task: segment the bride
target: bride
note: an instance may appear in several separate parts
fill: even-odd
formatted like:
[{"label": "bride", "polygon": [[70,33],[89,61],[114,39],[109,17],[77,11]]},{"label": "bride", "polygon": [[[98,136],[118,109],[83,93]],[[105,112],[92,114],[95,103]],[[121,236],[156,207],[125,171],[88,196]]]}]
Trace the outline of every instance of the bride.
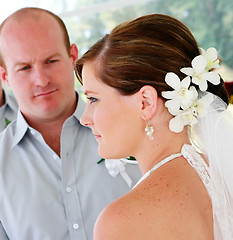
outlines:
[{"label": "bride", "polygon": [[91,127],[98,143],[99,154],[105,159],[122,158],[132,155],[136,158],[143,176],[133,190],[104,209],[97,220],[94,231],[94,240],[165,239],[203,239],[233,239],[233,224],[232,187],[233,181],[231,171],[232,151],[230,145],[233,135],[232,116],[227,110],[228,99],[221,77],[213,70],[218,67],[219,62],[217,52],[213,47],[205,51],[199,48],[190,30],[181,22],[169,16],[157,14],[151,14],[119,25],[110,33],[91,47],[76,64],[76,73],[83,85],[84,92],[88,100],[86,108],[81,120],[82,124]]}]

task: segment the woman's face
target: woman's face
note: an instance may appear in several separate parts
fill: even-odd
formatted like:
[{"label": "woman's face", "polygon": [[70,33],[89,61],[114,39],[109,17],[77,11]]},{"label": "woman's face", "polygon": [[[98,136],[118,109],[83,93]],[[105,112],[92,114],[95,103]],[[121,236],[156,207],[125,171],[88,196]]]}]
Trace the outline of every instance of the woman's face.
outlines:
[{"label": "woman's face", "polygon": [[104,83],[96,77],[95,71],[97,67],[95,62],[89,61],[84,64],[82,72],[82,76],[84,92],[87,98],[87,103],[85,111],[81,119],[82,124],[91,128],[94,135],[98,143],[98,151],[100,156],[109,159],[126,157],[133,154],[139,147],[138,138],[139,140],[140,135],[144,130],[144,124],[140,116],[140,112],[141,106],[138,94],[136,93],[129,96],[123,96],[115,89]]}]

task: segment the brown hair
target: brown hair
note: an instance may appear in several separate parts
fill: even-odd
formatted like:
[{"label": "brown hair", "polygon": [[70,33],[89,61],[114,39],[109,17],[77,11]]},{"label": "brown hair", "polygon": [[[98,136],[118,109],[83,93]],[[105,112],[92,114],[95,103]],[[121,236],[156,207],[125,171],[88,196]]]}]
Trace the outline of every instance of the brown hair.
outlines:
[{"label": "brown hair", "polygon": [[83,65],[86,61],[95,61],[98,71],[96,67],[96,76],[102,81],[108,85],[117,89],[124,95],[129,95],[139,91],[142,86],[147,85],[153,86],[157,91],[160,97],[163,90],[172,90],[164,81],[166,73],[173,72],[177,74],[181,79],[185,77],[179,70],[184,67],[189,67],[193,58],[200,54],[198,45],[190,30],[181,22],[174,18],[166,15],[158,14],[150,14],[128,22],[123,23],[114,28],[108,36],[108,34],[90,48],[76,63],[76,74],[81,82],[81,77]]},{"label": "brown hair", "polygon": [[[65,25],[63,21],[60,17],[53,13],[47,10],[39,8],[31,7],[28,7],[20,9],[9,16],[4,20],[0,26],[0,35],[3,28],[7,23],[9,21],[15,21],[19,22],[26,19],[30,17],[34,19],[40,19],[41,17],[41,13],[47,14],[53,17],[59,25],[63,35],[64,41],[65,46],[69,55],[70,55],[70,41],[69,37],[68,32]],[[2,56],[0,51],[0,66],[1,64],[4,68],[5,67],[4,60]]]}]

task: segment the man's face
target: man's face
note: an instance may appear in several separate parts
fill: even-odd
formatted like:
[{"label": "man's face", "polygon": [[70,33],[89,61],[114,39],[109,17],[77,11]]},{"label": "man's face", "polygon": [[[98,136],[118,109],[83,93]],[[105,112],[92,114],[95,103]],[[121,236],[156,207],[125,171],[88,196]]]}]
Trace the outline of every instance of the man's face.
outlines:
[{"label": "man's face", "polygon": [[74,79],[73,68],[74,61],[77,57],[77,48],[72,44],[69,55],[65,46],[62,32],[59,25],[51,16],[44,14],[39,20],[31,19],[21,21],[20,23],[12,21],[6,24],[2,30],[0,38],[1,51],[5,64],[5,69],[1,68],[1,75],[3,79],[11,88],[19,104],[22,113],[28,121],[52,121],[62,116],[68,116],[74,111],[75,103]]}]

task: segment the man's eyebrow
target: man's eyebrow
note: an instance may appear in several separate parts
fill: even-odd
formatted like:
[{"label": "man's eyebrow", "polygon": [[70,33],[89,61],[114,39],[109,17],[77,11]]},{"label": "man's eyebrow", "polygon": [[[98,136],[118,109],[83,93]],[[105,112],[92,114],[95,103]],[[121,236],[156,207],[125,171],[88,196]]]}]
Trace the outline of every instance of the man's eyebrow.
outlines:
[{"label": "man's eyebrow", "polygon": [[56,57],[60,57],[62,55],[59,53],[55,53],[46,58],[46,60]]},{"label": "man's eyebrow", "polygon": [[[51,55],[46,58],[45,57],[45,61],[46,61],[52,58],[56,57],[60,57],[62,55],[59,53],[55,53]],[[30,63],[31,62],[27,62],[21,61],[23,62],[16,62],[14,65],[14,67],[19,66],[25,65],[29,65]]]},{"label": "man's eyebrow", "polygon": [[28,65],[30,63],[26,62],[16,62],[14,65],[14,67],[24,65]]}]

